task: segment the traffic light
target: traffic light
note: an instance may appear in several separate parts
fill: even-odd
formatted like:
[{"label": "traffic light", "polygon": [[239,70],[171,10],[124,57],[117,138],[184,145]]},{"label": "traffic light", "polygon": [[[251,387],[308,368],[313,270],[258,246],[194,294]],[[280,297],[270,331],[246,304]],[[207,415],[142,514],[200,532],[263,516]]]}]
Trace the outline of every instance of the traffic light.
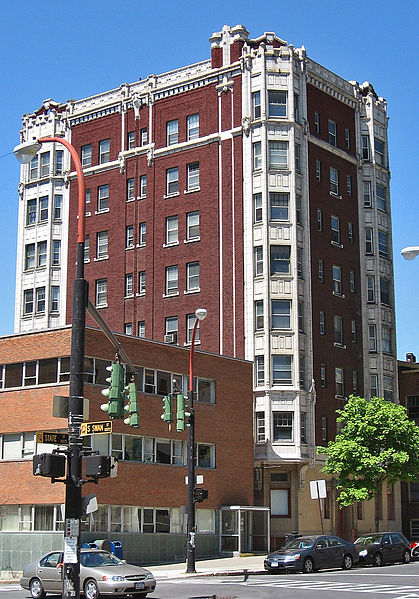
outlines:
[{"label": "traffic light", "polygon": [[137,395],[136,386],[136,382],[131,382],[125,389],[128,393],[129,402],[124,409],[129,413],[128,417],[124,419],[124,423],[134,428],[139,428],[140,423],[138,402]]},{"label": "traffic light", "polygon": [[202,502],[207,499],[208,499],[208,490],[205,489],[200,487],[195,487],[193,491],[193,497],[195,502]]},{"label": "traffic light", "polygon": [[185,428],[190,426],[189,420],[190,412],[184,410],[188,407],[185,401],[185,397],[180,392],[177,396],[177,409],[176,432],[184,432]]},{"label": "traffic light", "polygon": [[110,383],[109,388],[101,391],[103,395],[108,398],[108,403],[100,405],[102,410],[108,413],[109,417],[112,418],[122,419],[124,415],[125,392],[124,373],[123,365],[118,362],[114,362],[106,368],[111,372],[111,376],[105,380]]},{"label": "traffic light", "polygon": [[163,396],[162,402],[163,400],[163,408],[164,410],[161,416],[161,419],[165,422],[169,423],[170,425],[173,421],[173,415],[171,401],[171,396],[169,395],[164,397]]}]

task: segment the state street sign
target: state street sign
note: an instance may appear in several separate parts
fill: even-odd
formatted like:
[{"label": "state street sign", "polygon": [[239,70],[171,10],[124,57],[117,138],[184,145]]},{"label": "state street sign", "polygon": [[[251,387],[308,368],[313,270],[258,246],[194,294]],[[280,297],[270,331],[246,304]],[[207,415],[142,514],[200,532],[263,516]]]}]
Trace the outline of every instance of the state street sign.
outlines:
[{"label": "state street sign", "polygon": [[59,445],[63,445],[68,444],[69,438],[67,433],[61,433],[46,431],[36,431],[36,443],[43,443]]},{"label": "state street sign", "polygon": [[80,434],[83,436],[94,434],[107,434],[112,433],[112,421],[108,420],[109,421],[105,421],[86,423],[81,423],[81,430]]}]

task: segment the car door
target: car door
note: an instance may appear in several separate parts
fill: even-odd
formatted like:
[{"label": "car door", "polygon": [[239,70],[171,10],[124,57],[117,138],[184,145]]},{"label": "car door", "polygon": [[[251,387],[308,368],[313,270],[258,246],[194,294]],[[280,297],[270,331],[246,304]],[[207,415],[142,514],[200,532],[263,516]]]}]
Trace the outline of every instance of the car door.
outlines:
[{"label": "car door", "polygon": [[328,541],[326,537],[320,537],[313,548],[313,555],[314,563],[316,568],[327,568],[333,566],[333,560],[331,556],[331,550]]},{"label": "car door", "polygon": [[393,561],[402,561],[403,557],[403,554],[406,547],[404,542],[402,539],[401,535],[397,533],[391,533],[390,537],[391,537],[392,542],[393,546]]},{"label": "car door", "polygon": [[394,552],[394,546],[391,538],[389,534],[384,534],[382,540],[381,544],[381,548],[383,555],[384,561],[388,563],[388,562],[392,562],[395,561]]},{"label": "car door", "polygon": [[38,566],[38,575],[46,592],[59,592],[62,588],[62,568],[57,566],[62,562],[62,552],[53,552],[48,554],[41,559]]},{"label": "car door", "polygon": [[330,557],[333,562],[333,565],[337,566],[341,566],[343,562],[343,558],[345,551],[345,547],[342,541],[337,537],[329,537],[328,540],[330,548]]}]

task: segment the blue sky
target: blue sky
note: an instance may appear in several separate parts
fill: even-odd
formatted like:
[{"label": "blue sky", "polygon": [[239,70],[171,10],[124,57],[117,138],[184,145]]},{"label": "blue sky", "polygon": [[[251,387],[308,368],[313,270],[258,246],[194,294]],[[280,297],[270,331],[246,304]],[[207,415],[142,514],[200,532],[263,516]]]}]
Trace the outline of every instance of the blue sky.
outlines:
[{"label": "blue sky", "polygon": [[269,30],[296,46],[304,45],[309,56],[346,79],[371,82],[379,95],[388,101],[393,231],[393,244],[396,291],[398,355],[402,359],[411,350],[419,357],[419,325],[417,303],[419,295],[419,258],[408,263],[401,257],[400,250],[407,245],[419,245],[419,220],[417,194],[412,183],[414,174],[419,166],[417,151],[419,132],[417,113],[419,86],[417,74],[417,28],[419,13],[418,3],[413,1],[301,0],[296,4],[269,0],[230,2],[215,0],[203,2],[156,0],[150,3],[127,1],[94,0],[34,3],[27,0],[17,3],[0,0],[0,43],[2,92],[0,96],[0,171],[2,183],[0,191],[0,212],[4,227],[0,236],[0,253],[3,266],[0,281],[0,335],[12,333],[13,327],[19,166],[10,152],[19,141],[21,115],[37,109],[47,97],[62,101],[81,98],[145,77],[208,58],[210,51],[208,38],[225,24],[244,24],[253,38]]}]

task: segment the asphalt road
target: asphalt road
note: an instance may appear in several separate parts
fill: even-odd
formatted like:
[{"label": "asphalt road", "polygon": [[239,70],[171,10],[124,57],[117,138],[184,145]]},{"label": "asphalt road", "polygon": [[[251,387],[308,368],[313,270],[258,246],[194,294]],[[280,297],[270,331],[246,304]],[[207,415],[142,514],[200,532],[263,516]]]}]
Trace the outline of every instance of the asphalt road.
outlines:
[{"label": "asphalt road", "polygon": [[[306,575],[298,573],[271,575],[250,575],[246,581],[242,576],[177,579],[170,581],[158,581],[156,591],[148,596],[148,599],[349,599],[353,598],[362,599],[419,599],[419,561],[406,565],[395,565],[378,568],[355,568],[350,571],[330,570]],[[30,597],[29,593],[20,589],[18,585],[0,585],[0,599],[25,599]],[[60,599],[58,595],[48,595],[48,599]]]}]

